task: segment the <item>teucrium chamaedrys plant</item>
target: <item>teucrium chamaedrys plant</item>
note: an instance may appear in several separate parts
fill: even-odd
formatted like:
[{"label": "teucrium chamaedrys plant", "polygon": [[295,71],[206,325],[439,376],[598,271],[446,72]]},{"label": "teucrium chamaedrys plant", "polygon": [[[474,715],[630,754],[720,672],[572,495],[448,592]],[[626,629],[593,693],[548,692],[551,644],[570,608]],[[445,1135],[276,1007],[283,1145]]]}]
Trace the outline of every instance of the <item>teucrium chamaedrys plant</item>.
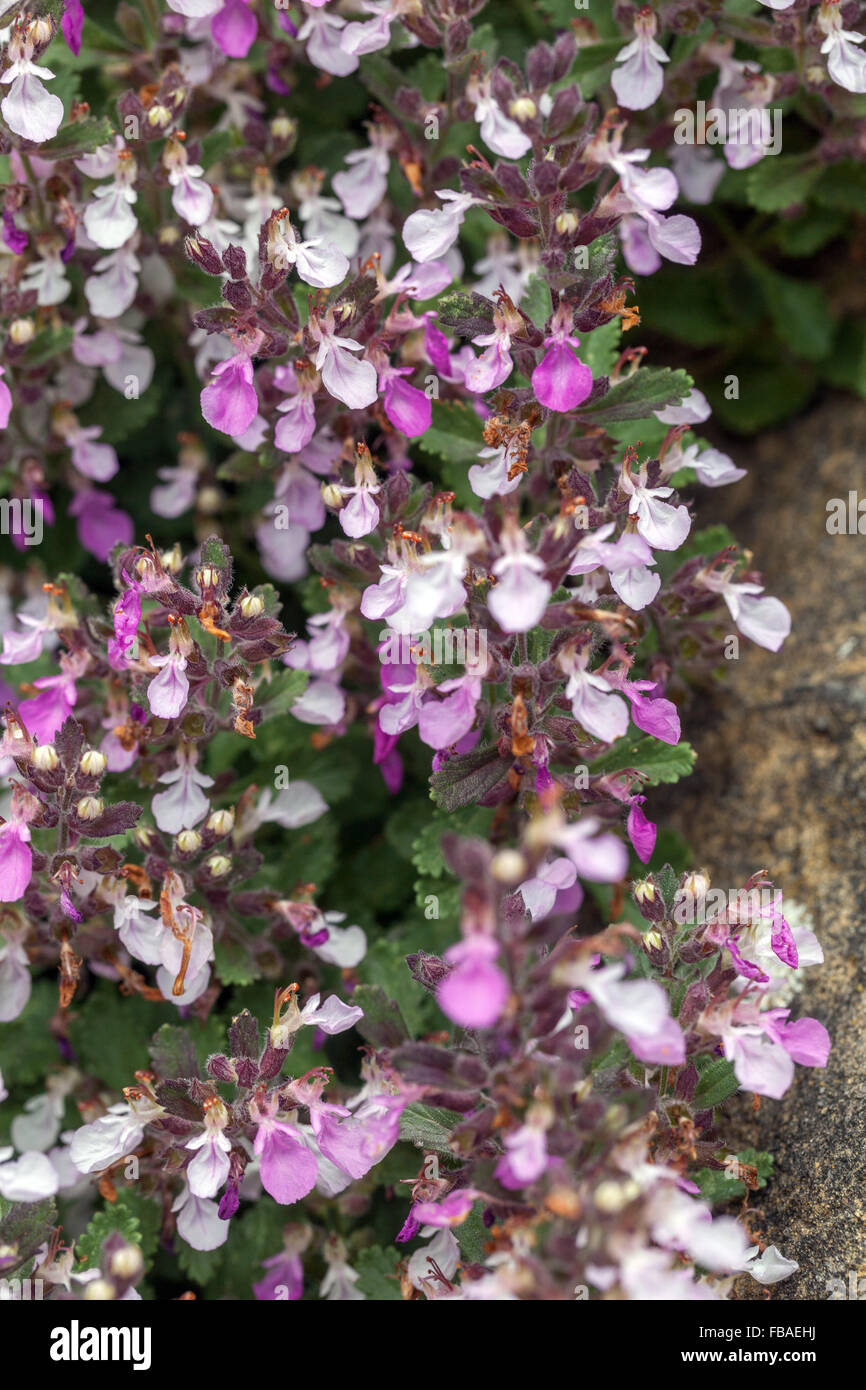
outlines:
[{"label": "teucrium chamaedrys plant", "polygon": [[[53,1298],[163,1296],[178,1277],[209,1294],[264,1298],[716,1298],[740,1272],[772,1284],[797,1266],[750,1236],[746,1218],[710,1210],[765,1183],[771,1156],[732,1150],[716,1108],[738,1088],[778,1099],[799,1065],[825,1066],[830,1041],[819,1021],[790,1018],[798,969],[822,959],[815,937],[759,872],[720,902],[652,818],[655,787],[687,775],[694,758],[679,717],[743,638],[778,652],[791,621],[724,528],[696,529],[699,490],[738,481],[744,471],[698,432],[712,411],[687,371],[649,364],[638,341],[640,284],[666,260],[687,286],[702,246],[698,222],[676,208],[680,183],[712,193],[706,150],[669,156],[677,100],[713,71],[756,111],[778,91],[857,129],[857,110],[800,61],[825,33],[830,79],[855,93],[860,52],[832,6],[744,20],[741,7],[617,11],[597,44],[579,19],[495,61],[496,31],[478,25],[479,4],[277,8],[235,0],[86,10],[73,3],[7,9],[2,140],[10,179],[4,211],[2,458],[19,561],[5,571],[5,764],[12,790],[0,837],[0,1015],[8,1032],[9,1147],[0,1166],[0,1242],[6,1275],[41,1277]],[[724,148],[733,170],[772,159],[750,127]],[[786,175],[794,190],[831,163],[826,138]],[[750,50],[767,42],[787,79],[762,78]]]}]

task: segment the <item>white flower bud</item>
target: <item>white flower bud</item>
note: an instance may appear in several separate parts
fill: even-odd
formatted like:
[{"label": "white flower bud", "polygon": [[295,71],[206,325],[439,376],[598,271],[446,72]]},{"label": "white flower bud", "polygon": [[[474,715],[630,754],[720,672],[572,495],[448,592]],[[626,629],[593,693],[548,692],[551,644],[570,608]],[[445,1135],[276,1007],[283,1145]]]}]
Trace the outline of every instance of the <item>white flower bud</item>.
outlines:
[{"label": "white flower bud", "polygon": [[176,839],[176,844],[179,851],[183,853],[193,853],[200,849],[202,844],[202,838],[199,832],[194,829],[184,829],[178,835]]},{"label": "white flower bud", "polygon": [[116,1291],[114,1287],[108,1280],[100,1278],[86,1284],[83,1296],[86,1301],[109,1301],[116,1299]]},{"label": "white flower bud", "polygon": [[505,849],[498,852],[493,859],[490,866],[490,871],[493,877],[498,881],[505,884],[515,884],[526,878],[527,866],[525,858],[519,851],[512,849]]},{"label": "white flower bud", "polygon": [[104,804],[102,798],[88,795],[81,798],[76,805],[76,812],[79,818],[83,820],[94,820],[103,814]]},{"label": "white flower bud", "polygon": [[228,808],[215,811],[211,814],[206,823],[206,828],[220,835],[228,834],[233,828],[235,823],[235,812]]},{"label": "white flower bud", "polygon": [[143,1270],[143,1258],[140,1250],[136,1245],[130,1244],[115,1251],[110,1258],[109,1267],[109,1272],[116,1277],[127,1281],[134,1280]]},{"label": "white flower bud", "polygon": [[33,751],[31,759],[33,766],[41,771],[54,771],[59,765],[59,758],[53,744],[37,745]]},{"label": "white flower bud", "polygon": [[100,750],[88,749],[81,756],[79,763],[80,771],[89,776],[101,776],[105,771],[107,764],[106,757]]}]

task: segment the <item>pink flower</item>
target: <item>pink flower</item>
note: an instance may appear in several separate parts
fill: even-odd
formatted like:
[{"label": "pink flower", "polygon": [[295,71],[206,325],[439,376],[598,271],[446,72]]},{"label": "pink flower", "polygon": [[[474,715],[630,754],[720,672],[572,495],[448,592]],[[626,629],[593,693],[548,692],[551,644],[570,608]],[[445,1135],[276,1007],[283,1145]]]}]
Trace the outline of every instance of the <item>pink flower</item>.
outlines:
[{"label": "pink flower", "polygon": [[0,826],[0,902],[15,902],[22,898],[29,884],[32,874],[32,853],[29,843],[31,837],[29,827],[23,820],[15,818],[13,812],[13,819]]},{"label": "pink flower", "polygon": [[680,1027],[671,1016],[668,997],[663,987],[654,981],[643,979],[625,979],[626,967],[622,961],[594,969],[583,969],[579,984],[585,989],[611,1026],[626,1035],[630,1046],[640,1060],[667,1065],[681,1065],[685,1059],[685,1041]]},{"label": "pink flower", "polygon": [[615,836],[608,833],[597,834],[602,824],[596,817],[584,816],[578,822],[565,826],[558,834],[555,842],[573,862],[580,878],[593,882],[617,882],[625,877],[628,871],[628,857],[624,844]]},{"label": "pink flower", "polygon": [[571,312],[563,305],[554,318],[551,335],[544,341],[549,350],[533,372],[532,385],[537,398],[542,405],[556,412],[567,412],[583,402],[591,392],[593,380],[591,369],[581,362],[574,351],[579,345],[579,339],[571,334]]},{"label": "pink flower", "polygon": [[384,392],[383,403],[386,415],[392,424],[410,439],[425,434],[432,422],[432,402],[423,391],[404,382],[401,378],[411,374],[412,368],[387,367],[379,373],[379,389]]},{"label": "pink flower", "polygon": [[61,29],[65,40],[72,53],[77,57],[80,51],[84,18],[84,11],[80,0],[64,0],[64,11],[61,23]]},{"label": "pink flower", "polygon": [[251,1113],[258,1126],[254,1143],[254,1152],[259,1156],[261,1181],[266,1191],[281,1205],[289,1205],[299,1200],[311,1192],[317,1180],[317,1164],[315,1156],[306,1145],[295,1125],[275,1118],[278,1102],[275,1097],[263,1100],[263,1110],[255,1101],[250,1104]]},{"label": "pink flower", "polygon": [[671,745],[675,745],[680,741],[681,729],[679,716],[675,704],[664,697],[651,698],[641,692],[657,689],[653,681],[630,682],[623,680],[621,688],[632,705],[631,716],[635,725],[643,731]]},{"label": "pink flower", "polygon": [[301,1300],[303,1293],[303,1264],[299,1255],[283,1251],[263,1261],[262,1268],[269,1271],[264,1278],[252,1286],[254,1295],[257,1301],[272,1301],[277,1300],[279,1290],[286,1289],[287,1301]]},{"label": "pink flower", "polygon": [[551,1162],[547,1154],[545,1130],[539,1125],[530,1122],[510,1131],[502,1141],[507,1154],[499,1159],[494,1170],[494,1175],[503,1186],[510,1190],[517,1190],[534,1182],[545,1173]]},{"label": "pink flower", "polygon": [[32,683],[41,693],[36,697],[20,702],[18,712],[29,733],[41,743],[50,743],[71,712],[77,700],[77,693],[74,675],[64,671],[61,675],[36,679]]},{"label": "pink flower", "polygon": [[242,59],[246,57],[256,37],[258,26],[256,17],[249,9],[247,0],[227,0],[223,6],[211,21],[211,32],[214,40],[226,56]]},{"label": "pink flower", "polygon": [[137,587],[133,586],[125,590],[115,606],[113,618],[114,628],[114,637],[108,641],[108,655],[109,663],[114,670],[124,670],[127,656],[136,641],[142,610],[141,595]]},{"label": "pink flower", "polygon": [[493,1026],[501,1016],[509,995],[509,985],[506,976],[494,963],[499,955],[500,946],[494,939],[481,933],[474,933],[450,948],[443,958],[454,967],[441,983],[437,992],[437,1002],[444,1013],[453,1021],[466,1028],[487,1028]]},{"label": "pink flower", "polygon": [[481,698],[481,681],[476,676],[468,675],[444,682],[437,688],[447,696],[444,700],[429,699],[420,707],[419,722],[419,734],[423,742],[432,748],[439,750],[455,745],[474,725],[477,701]]},{"label": "pink flower", "polygon": [[646,802],[646,798],[639,796],[632,801],[627,818],[627,833],[638,857],[644,864],[648,863],[654,850],[657,834],[657,826],[649,821],[641,809],[641,805]]},{"label": "pink flower", "polygon": [[8,425],[13,403],[11,393],[7,384],[2,379],[5,373],[5,368],[0,365],[0,429],[5,429]]},{"label": "pink flower", "polygon": [[201,392],[201,408],[203,417],[213,428],[233,437],[242,436],[251,425],[258,411],[258,400],[253,381],[253,367],[250,352],[242,348],[237,354],[215,365],[211,373],[211,381]]},{"label": "pink flower", "polygon": [[134,524],[129,514],[116,508],[112,494],[96,489],[77,494],[69,505],[69,513],[77,518],[77,532],[82,545],[99,560],[106,562],[113,548],[119,543],[131,544],[134,533]]}]

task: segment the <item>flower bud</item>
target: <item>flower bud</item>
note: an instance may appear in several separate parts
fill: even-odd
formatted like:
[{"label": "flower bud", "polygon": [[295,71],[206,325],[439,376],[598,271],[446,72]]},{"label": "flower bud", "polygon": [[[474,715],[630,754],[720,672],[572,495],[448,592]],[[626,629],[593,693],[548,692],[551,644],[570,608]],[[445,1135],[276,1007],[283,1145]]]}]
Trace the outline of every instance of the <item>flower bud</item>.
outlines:
[{"label": "flower bud", "polygon": [[215,811],[211,814],[206,823],[206,828],[219,835],[226,835],[233,829],[235,822],[235,812],[231,809],[227,808]]},{"label": "flower bud", "polygon": [[33,19],[27,24],[26,31],[27,39],[37,48],[41,48],[50,42],[55,32],[55,24],[50,14]]},{"label": "flower bud", "polygon": [[194,829],[185,829],[180,832],[176,838],[176,845],[179,851],[186,854],[194,853],[200,849],[202,844],[202,838],[199,832]]},{"label": "flower bud", "polygon": [[228,873],[232,867],[231,861],[227,856],[218,854],[212,856],[206,861],[208,870],[212,877],[217,878],[221,877]]},{"label": "flower bud", "polygon": [[560,235],[567,235],[577,231],[579,224],[579,218],[576,212],[571,211],[567,211],[560,214],[555,220],[554,224],[556,232]]},{"label": "flower bud", "polygon": [[179,573],[183,566],[183,557],[179,543],[175,543],[174,547],[161,553],[160,557],[160,561],[163,567],[167,572],[175,575]]},{"label": "flower bud", "polygon": [[620,1212],[634,1200],[640,1194],[640,1188],[632,1178],[620,1183],[611,1180],[602,1182],[595,1190],[594,1197],[595,1207],[600,1211],[606,1214],[615,1214]]},{"label": "flower bud", "polygon": [[106,771],[107,759],[101,751],[93,749],[88,749],[81,756],[79,763],[79,768],[87,776],[100,776]]},{"label": "flower bud", "polygon": [[259,594],[248,594],[242,598],[239,605],[241,614],[245,618],[254,618],[260,615],[264,612],[264,601]]},{"label": "flower bud", "polygon": [[217,487],[207,486],[200,489],[196,501],[197,510],[201,513],[210,515],[219,512],[223,505],[224,500],[222,492]]},{"label": "flower bud", "polygon": [[494,857],[490,866],[490,871],[495,880],[505,884],[515,884],[525,879],[527,868],[526,860],[519,851],[512,849],[505,849],[498,852]]},{"label": "flower bud", "polygon": [[83,1296],[86,1301],[109,1301],[116,1299],[116,1291],[112,1283],[105,1279],[100,1278],[92,1281],[85,1285]]},{"label": "flower bud", "polygon": [[274,138],[281,142],[287,142],[293,139],[297,133],[297,122],[284,112],[280,112],[270,121],[270,129]]},{"label": "flower bud", "polygon": [[128,1281],[135,1280],[142,1272],[144,1267],[142,1255],[140,1250],[135,1244],[128,1244],[114,1252],[111,1256],[109,1262],[109,1272],[116,1277]]},{"label": "flower bud", "polygon": [[538,113],[538,109],[534,100],[528,96],[523,96],[517,98],[510,103],[508,110],[511,117],[518,121],[529,121],[534,119]]},{"label": "flower bud", "polygon": [[326,506],[333,508],[341,508],[343,500],[342,490],[335,484],[330,483],[323,484],[321,490],[322,498]]},{"label": "flower bud", "polygon": [[76,805],[76,812],[79,818],[83,820],[94,820],[103,814],[104,807],[104,803],[101,797],[87,795],[81,798]]},{"label": "flower bud", "polygon": [[35,335],[35,324],[33,318],[16,318],[9,325],[9,338],[15,346],[23,346],[31,342]]},{"label": "flower bud", "polygon": [[196,572],[195,577],[198,587],[203,591],[217,588],[221,580],[221,571],[215,567],[210,565],[206,565],[199,568]]},{"label": "flower bud", "polygon": [[53,743],[35,746],[31,757],[31,761],[34,767],[41,771],[54,771],[59,765],[59,758]]}]

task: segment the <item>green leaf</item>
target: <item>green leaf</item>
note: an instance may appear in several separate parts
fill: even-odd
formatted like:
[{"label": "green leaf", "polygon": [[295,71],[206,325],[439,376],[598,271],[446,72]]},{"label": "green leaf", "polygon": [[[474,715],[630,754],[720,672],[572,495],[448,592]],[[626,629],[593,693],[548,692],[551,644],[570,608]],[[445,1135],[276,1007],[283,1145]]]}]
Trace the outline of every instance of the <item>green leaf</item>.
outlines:
[{"label": "green leaf", "polygon": [[594,378],[608,375],[613,368],[620,354],[621,325],[619,318],[614,318],[608,323],[584,335],[581,340],[578,354],[580,358],[591,370]]},{"label": "green leaf", "polygon": [[777,212],[805,201],[821,173],[821,167],[812,161],[812,155],[779,155],[762,159],[749,170],[746,183],[748,199],[752,206],[762,212]]},{"label": "green leaf", "polygon": [[216,942],[214,947],[215,969],[219,981],[224,985],[248,986],[259,978],[260,972],[249,952],[241,943],[230,939],[223,939]]},{"label": "green leaf", "polygon": [[813,191],[815,200],[819,205],[827,208],[862,214],[866,214],[866,167],[861,163],[850,160],[841,160],[825,168]]},{"label": "green leaf", "polygon": [[667,368],[641,368],[628,377],[616,383],[598,403],[578,410],[579,417],[595,425],[605,425],[623,420],[642,419],[670,405],[681,404],[693,386],[692,378],[684,371]]},{"label": "green leaf", "polygon": [[509,765],[500,754],[497,745],[489,745],[452,758],[430,778],[432,793],[437,805],[445,811],[450,812],[475,803],[507,776]]},{"label": "green leaf", "polygon": [[542,274],[534,272],[530,278],[519,307],[532,321],[539,330],[543,331],[552,311],[550,292],[547,282]]},{"label": "green leaf", "polygon": [[591,775],[606,774],[633,768],[644,774],[649,785],[674,782],[690,774],[697,755],[689,743],[684,741],[672,746],[650,736],[634,739],[630,737],[620,740],[615,747],[591,764],[589,770]]},{"label": "green leaf", "polygon": [[372,1246],[361,1251],[355,1259],[354,1267],[360,1276],[356,1286],[369,1300],[382,1301],[402,1301],[402,1296],[399,1272],[400,1256],[394,1248],[386,1250],[379,1246]]},{"label": "green leaf", "polygon": [[181,1239],[176,1243],[176,1255],[178,1267],[184,1275],[198,1285],[206,1285],[220,1273],[224,1258],[224,1247],[209,1251],[194,1250],[187,1242]]},{"label": "green leaf", "polygon": [[446,1109],[427,1106],[420,1103],[412,1103],[405,1108],[402,1114],[400,1124],[400,1135],[401,1139],[413,1144],[418,1148],[453,1158],[453,1152],[450,1146],[450,1137],[461,1118],[459,1114]]},{"label": "green leaf", "polygon": [[412,1036],[398,1003],[388,997],[380,985],[361,984],[357,986],[352,996],[353,1004],[363,1009],[365,1015],[356,1025],[359,1033],[376,1048],[397,1046]]},{"label": "green leaf", "polygon": [[784,276],[762,266],[756,275],[764,294],[775,331],[781,341],[795,342],[798,353],[810,360],[819,360],[829,354],[834,330],[834,323],[824,291],[816,284]]},{"label": "green leaf", "polygon": [[476,464],[479,450],[484,447],[482,422],[472,409],[455,402],[434,401],[432,403],[432,425],[417,441],[417,446],[425,453],[431,454],[451,463]]},{"label": "green leaf", "polygon": [[703,1069],[694,1094],[693,1102],[696,1109],[710,1109],[721,1104],[739,1089],[739,1083],[735,1075],[732,1063],[727,1058],[714,1058]]},{"label": "green leaf", "polygon": [[77,158],[94,151],[100,147],[113,142],[115,131],[111,121],[105,117],[95,118],[89,117],[80,121],[75,121],[62,127],[54,138],[41,145],[39,151],[40,157],[55,159],[64,159]]},{"label": "green leaf", "polygon": [[287,670],[278,673],[263,687],[256,692],[256,707],[261,708],[266,719],[289,712],[306,688],[309,678],[307,672],[300,670]]},{"label": "green leaf", "polygon": [[420,875],[439,878],[447,872],[441,849],[441,838],[446,831],[454,831],[464,836],[479,835],[485,837],[495,813],[493,809],[473,806],[446,816],[437,810],[429,820],[430,810],[428,802],[427,811],[429,823],[424,826],[415,840],[411,855],[412,863]]},{"label": "green leaf", "polygon": [[199,1076],[195,1047],[188,1032],[185,1028],[164,1023],[155,1034],[149,1048],[149,1054],[153,1070],[162,1078],[191,1078]]}]

